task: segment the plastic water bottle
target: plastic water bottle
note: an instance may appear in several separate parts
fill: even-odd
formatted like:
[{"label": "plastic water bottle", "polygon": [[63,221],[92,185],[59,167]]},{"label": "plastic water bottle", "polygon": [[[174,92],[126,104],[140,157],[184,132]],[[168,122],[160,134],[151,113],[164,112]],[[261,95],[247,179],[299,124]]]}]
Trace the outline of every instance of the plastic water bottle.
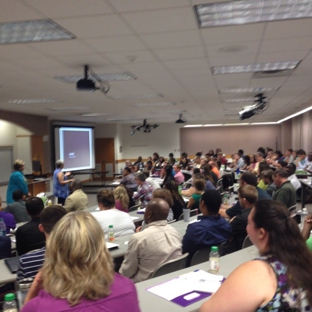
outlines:
[{"label": "plastic water bottle", "polygon": [[108,236],[109,241],[112,241],[110,242],[114,241],[114,234],[113,225],[109,225]]},{"label": "plastic water bottle", "polygon": [[301,219],[300,217],[301,221],[300,219],[301,225],[301,227],[303,230],[305,219],[308,214],[307,208],[303,208],[301,214]]},{"label": "plastic water bottle", "polygon": [[3,219],[4,218],[0,218],[0,236],[6,236],[6,225]]},{"label": "plastic water bottle", "polygon": [[212,272],[218,272],[219,268],[219,255],[218,248],[217,246],[213,246],[212,245],[211,250],[209,257],[209,271]]},{"label": "plastic water bottle", "polygon": [[18,310],[15,298],[15,294],[13,293],[9,293],[5,295],[4,299],[4,303],[2,308],[3,310],[3,312],[18,312]]},{"label": "plastic water bottle", "polygon": [[180,184],[178,187],[178,191],[181,196],[182,193],[182,186]]}]

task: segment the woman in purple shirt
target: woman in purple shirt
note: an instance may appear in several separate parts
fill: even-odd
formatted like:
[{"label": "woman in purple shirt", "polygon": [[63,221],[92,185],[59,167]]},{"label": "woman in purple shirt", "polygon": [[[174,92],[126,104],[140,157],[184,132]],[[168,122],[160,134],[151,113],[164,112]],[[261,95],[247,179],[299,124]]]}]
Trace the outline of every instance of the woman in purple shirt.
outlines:
[{"label": "woman in purple shirt", "polygon": [[37,275],[25,300],[26,304],[22,310],[23,312],[50,311],[48,312],[69,311],[82,312],[87,311],[122,312],[126,311],[139,312],[138,300],[136,290],[132,281],[114,272],[112,259],[106,247],[102,230],[99,224],[90,213],[83,211],[75,211],[67,214],[59,221],[51,233],[46,248],[46,258],[43,267]]}]

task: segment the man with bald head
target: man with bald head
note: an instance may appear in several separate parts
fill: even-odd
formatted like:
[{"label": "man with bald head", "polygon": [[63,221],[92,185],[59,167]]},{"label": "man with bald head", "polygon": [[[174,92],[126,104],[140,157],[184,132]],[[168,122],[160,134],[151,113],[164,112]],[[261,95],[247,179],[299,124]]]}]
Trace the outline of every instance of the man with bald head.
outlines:
[{"label": "man with bald head", "polygon": [[128,249],[124,257],[119,273],[130,278],[135,282],[139,282],[148,279],[156,268],[163,263],[167,261],[176,259],[182,255],[182,249],[181,238],[179,234],[172,226],[167,223],[167,218],[169,211],[169,206],[167,202],[162,199],[156,198],[150,201],[146,208],[144,216],[144,220],[147,225],[144,230],[133,235],[128,244]]},{"label": "man with bald head", "polygon": [[69,196],[67,197],[64,206],[67,212],[82,210],[84,210],[88,208],[88,198],[86,194],[81,190],[83,186],[81,181],[77,179],[78,180],[74,180],[73,185],[72,183],[73,193]]}]

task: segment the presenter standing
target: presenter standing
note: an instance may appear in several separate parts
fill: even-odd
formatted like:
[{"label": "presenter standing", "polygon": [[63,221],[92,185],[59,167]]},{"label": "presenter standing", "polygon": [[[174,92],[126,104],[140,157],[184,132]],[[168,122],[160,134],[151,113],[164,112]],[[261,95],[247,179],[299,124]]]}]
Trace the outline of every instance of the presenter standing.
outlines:
[{"label": "presenter standing", "polygon": [[30,196],[32,195],[28,193],[28,183],[23,173],[25,163],[22,159],[17,159],[13,164],[14,173],[13,171],[10,177],[6,195],[6,205],[10,204],[14,202],[13,197],[13,193],[15,190],[19,190],[26,196]]},{"label": "presenter standing", "polygon": [[58,204],[64,205],[65,201],[69,194],[68,182],[69,183],[75,181],[72,179],[67,179],[67,178],[71,173],[69,172],[63,173],[62,170],[64,167],[64,162],[60,160],[59,160],[57,161],[56,162],[56,168],[53,175],[53,195],[58,198]]}]

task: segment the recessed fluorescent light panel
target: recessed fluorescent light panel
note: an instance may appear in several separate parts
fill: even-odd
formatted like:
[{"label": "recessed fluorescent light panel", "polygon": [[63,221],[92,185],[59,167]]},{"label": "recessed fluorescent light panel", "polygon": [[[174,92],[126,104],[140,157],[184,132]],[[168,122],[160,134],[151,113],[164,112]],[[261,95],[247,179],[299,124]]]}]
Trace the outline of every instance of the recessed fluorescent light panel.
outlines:
[{"label": "recessed fluorescent light panel", "polygon": [[306,112],[312,109],[312,106],[311,106],[307,108],[298,112],[287,117],[276,122],[279,123],[280,123],[287,120],[297,116]]},{"label": "recessed fluorescent light panel", "polygon": [[230,124],[223,124],[223,126],[238,126],[247,125],[250,123],[232,123],[234,124],[228,123]]},{"label": "recessed fluorescent light panel", "polygon": [[104,116],[109,116],[109,114],[99,113],[86,113],[84,114],[80,114],[80,116],[85,117],[89,117]]},{"label": "recessed fluorescent light panel", "polygon": [[146,107],[161,106],[167,106],[174,105],[173,103],[169,102],[160,102],[158,103],[139,103],[133,104],[133,106],[138,107]]},{"label": "recessed fluorescent light panel", "polygon": [[250,64],[244,65],[223,66],[219,66],[213,67],[211,69],[213,75],[231,74],[240,73],[246,73],[264,71],[277,71],[295,69],[301,61],[287,61],[285,62],[263,63]]},{"label": "recessed fluorescent light panel", "polygon": [[297,1],[286,0],[282,1],[270,0],[255,1],[248,0],[246,1],[235,1],[212,3],[199,5],[195,5],[195,11],[199,24],[201,28],[224,26],[240,25],[252,23],[276,21],[312,17],[311,1],[303,0],[295,0]]},{"label": "recessed fluorescent light panel", "polygon": [[13,104],[23,105],[24,104],[46,104],[55,103],[59,103],[63,102],[62,100],[52,99],[16,99],[8,101],[8,103]]},{"label": "recessed fluorescent light panel", "polygon": [[[116,73],[98,74],[96,75],[100,80],[105,81],[124,81],[133,80],[137,79],[137,77],[131,73],[127,72],[124,72],[120,73]],[[55,76],[54,79],[59,80],[66,83],[76,83],[76,82],[84,77],[80,75],[74,75],[72,76]]]},{"label": "recessed fluorescent light panel", "polygon": [[197,124],[199,125],[185,125],[184,127],[188,128],[191,127],[200,127],[204,126],[201,124]]},{"label": "recessed fluorescent light panel", "polygon": [[140,94],[138,95],[127,95],[111,96],[107,96],[107,98],[114,100],[131,100],[146,99],[157,98],[161,98],[165,96],[161,94]]},{"label": "recessed fluorescent light panel", "polygon": [[281,87],[275,88],[264,88],[260,87],[258,88],[227,88],[218,90],[218,93],[221,94],[231,94],[248,93],[257,93],[272,92],[276,91]]},{"label": "recessed fluorescent light panel", "polygon": [[52,107],[46,108],[46,110],[53,111],[67,111],[82,110],[90,109],[90,107],[76,107],[73,106],[69,107]]},{"label": "recessed fluorescent light panel", "polygon": [[56,40],[73,39],[75,38],[75,36],[51,20],[45,19],[47,20],[38,20],[17,22],[3,23],[0,24],[0,44],[24,43],[29,42],[35,42]]},{"label": "recessed fluorescent light panel", "polygon": [[235,98],[233,99],[223,99],[222,98],[221,103],[232,103],[247,102],[254,102],[255,100],[255,98],[239,98],[235,99]]}]

